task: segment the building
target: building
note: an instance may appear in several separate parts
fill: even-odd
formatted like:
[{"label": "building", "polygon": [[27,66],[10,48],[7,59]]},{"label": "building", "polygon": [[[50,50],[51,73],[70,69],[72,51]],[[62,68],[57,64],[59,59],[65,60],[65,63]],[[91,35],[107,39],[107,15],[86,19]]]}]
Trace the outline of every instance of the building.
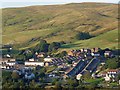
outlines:
[{"label": "building", "polygon": [[106,82],[107,81],[113,81],[113,82],[117,80],[117,76],[120,75],[120,70],[118,69],[112,69],[108,71],[107,72],[105,78],[104,76]]},{"label": "building", "polygon": [[93,48],[92,47],[91,52],[97,52],[101,49],[99,48],[95,47],[97,48]]},{"label": "building", "polygon": [[82,76],[82,74],[78,74],[76,77],[77,80],[80,80]]},{"label": "building", "polygon": [[105,77],[107,73],[106,71],[104,72],[103,72],[99,74],[97,74],[97,77]]},{"label": "building", "polygon": [[30,58],[32,59],[29,59],[29,61],[35,61],[34,58]]},{"label": "building", "polygon": [[84,49],[85,54],[86,53],[89,53],[90,55],[91,51],[90,49]]},{"label": "building", "polygon": [[5,64],[9,66],[13,66],[17,63],[14,61],[9,61]]},{"label": "building", "polygon": [[92,52],[91,55],[95,57],[99,57],[100,55],[100,53],[98,52]]},{"label": "building", "polygon": [[78,56],[82,53],[81,52],[80,50],[70,50],[69,52],[68,50],[68,55],[73,56]]},{"label": "building", "polygon": [[112,51],[105,51],[104,56],[107,57],[112,57],[113,55]]},{"label": "building", "polygon": [[48,66],[50,65],[50,62],[44,62],[46,63],[43,65]]},{"label": "building", "polygon": [[44,62],[52,62],[54,58],[52,58],[48,56],[49,57],[44,58]]},{"label": "building", "polygon": [[82,52],[84,52],[84,48],[83,48],[79,50]]},{"label": "building", "polygon": [[37,58],[40,58],[45,57],[46,54],[43,52],[41,52],[37,54]]},{"label": "building", "polygon": [[91,54],[85,54],[84,56],[89,60],[93,58]]},{"label": "building", "polygon": [[73,56],[74,56],[74,50],[70,50],[69,52],[68,50],[68,55]]},{"label": "building", "polygon": [[44,66],[44,62],[31,61],[25,61],[25,66],[35,66],[39,65],[40,66]]},{"label": "building", "polygon": [[[24,63],[23,61],[15,61],[17,60],[10,58],[12,59],[8,58],[10,59],[6,58],[2,58],[4,59],[0,60],[1,64],[1,68],[4,69],[9,69],[16,68],[23,67]],[[22,66],[21,67],[21,65],[22,65]]]}]

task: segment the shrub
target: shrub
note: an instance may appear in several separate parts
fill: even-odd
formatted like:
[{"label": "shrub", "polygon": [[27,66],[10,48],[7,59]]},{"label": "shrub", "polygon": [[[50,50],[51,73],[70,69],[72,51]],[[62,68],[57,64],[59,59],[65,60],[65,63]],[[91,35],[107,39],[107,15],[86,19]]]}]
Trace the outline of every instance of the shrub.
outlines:
[{"label": "shrub", "polygon": [[75,37],[76,37],[77,40],[83,40],[88,39],[92,37],[88,32],[78,32]]}]

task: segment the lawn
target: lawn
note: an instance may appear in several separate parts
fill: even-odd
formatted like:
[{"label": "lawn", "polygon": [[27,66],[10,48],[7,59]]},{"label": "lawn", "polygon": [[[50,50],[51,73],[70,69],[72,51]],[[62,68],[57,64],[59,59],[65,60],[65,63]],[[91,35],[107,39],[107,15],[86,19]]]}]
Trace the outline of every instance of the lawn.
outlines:
[{"label": "lawn", "polygon": [[54,30],[56,29],[40,29],[42,30],[38,30],[24,31],[18,32],[7,34],[3,34],[3,44],[8,43],[12,43],[16,42],[17,43],[21,43],[26,42],[32,39],[33,38],[43,37],[48,35],[56,31]]},{"label": "lawn", "polygon": [[92,48],[96,47],[105,48],[118,48],[118,30],[113,30],[108,32],[107,32],[96,37],[90,38],[92,39],[85,40],[81,40],[68,44],[63,45],[61,49],[72,49],[87,48]]},{"label": "lawn", "polygon": [[86,80],[86,82],[91,83],[98,83],[104,80],[104,78],[100,78],[96,79],[90,79]]}]

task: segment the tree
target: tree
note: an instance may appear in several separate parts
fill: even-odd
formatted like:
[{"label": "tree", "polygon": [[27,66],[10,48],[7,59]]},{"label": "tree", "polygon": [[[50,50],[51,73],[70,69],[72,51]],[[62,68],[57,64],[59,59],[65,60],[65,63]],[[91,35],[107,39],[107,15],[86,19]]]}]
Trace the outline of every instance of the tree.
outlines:
[{"label": "tree", "polygon": [[34,81],[36,80],[32,80],[29,84],[29,88],[31,89],[35,89],[36,82]]},{"label": "tree", "polygon": [[40,45],[39,43],[40,49],[39,51],[42,52],[47,52],[48,50],[48,45],[47,41],[43,40],[40,40]]},{"label": "tree", "polygon": [[48,50],[50,51],[50,52],[58,49],[59,47],[60,49],[61,44],[58,42],[52,42],[49,46]]},{"label": "tree", "polygon": [[41,52],[47,52],[48,50],[49,43],[48,45],[47,41],[43,40],[40,40],[40,43],[35,47],[34,51]]},{"label": "tree", "polygon": [[67,55],[67,52],[66,51],[62,51],[62,52],[55,55],[57,57],[61,58]]},{"label": "tree", "polygon": [[88,39],[92,37],[88,32],[78,32],[76,35],[76,39],[81,40],[83,40]]},{"label": "tree", "polygon": [[55,83],[55,88],[62,90],[60,89],[62,89],[61,84],[61,82],[59,81]]},{"label": "tree", "polygon": [[83,88],[84,84],[84,83],[80,78],[79,83],[79,84],[77,88],[80,88],[78,89]]},{"label": "tree", "polygon": [[69,78],[71,79],[67,79],[69,80],[67,81],[69,85],[69,87],[73,88],[71,87],[77,87],[78,85],[78,83],[76,79],[75,79]]},{"label": "tree", "polygon": [[87,80],[91,78],[91,75],[89,71],[87,71],[83,74],[82,78],[83,80]]},{"label": "tree", "polygon": [[6,83],[2,84],[2,89],[4,90],[8,89],[10,85],[9,84],[8,82],[4,82]]},{"label": "tree", "polygon": [[19,80],[18,82],[21,89],[25,88],[24,86],[25,82],[24,84],[23,80]]},{"label": "tree", "polygon": [[63,41],[61,41],[60,44],[67,44]]},{"label": "tree", "polygon": [[48,50],[50,51],[50,52],[58,49],[59,47],[60,49],[61,44],[58,42],[52,42],[49,46]]},{"label": "tree", "polygon": [[106,62],[105,66],[106,68],[115,69],[120,67],[120,60],[117,58],[110,58],[112,59],[108,59]]},{"label": "tree", "polygon": [[20,83],[16,82],[13,84],[13,88],[17,90],[19,89],[19,84]]},{"label": "tree", "polygon": [[33,57],[33,53],[31,52],[27,53],[26,52],[25,56],[27,60]]},{"label": "tree", "polygon": [[39,65],[38,64],[35,68],[36,70],[40,70],[42,67]]},{"label": "tree", "polygon": [[58,80],[57,78],[53,78],[55,79],[52,79],[52,85],[53,85],[57,84],[55,83],[59,81]]},{"label": "tree", "polygon": [[25,55],[17,55],[16,57],[16,61],[21,61],[25,60]]},{"label": "tree", "polygon": [[19,75],[17,71],[13,71],[11,76],[12,76],[13,79],[16,80],[19,78]]}]

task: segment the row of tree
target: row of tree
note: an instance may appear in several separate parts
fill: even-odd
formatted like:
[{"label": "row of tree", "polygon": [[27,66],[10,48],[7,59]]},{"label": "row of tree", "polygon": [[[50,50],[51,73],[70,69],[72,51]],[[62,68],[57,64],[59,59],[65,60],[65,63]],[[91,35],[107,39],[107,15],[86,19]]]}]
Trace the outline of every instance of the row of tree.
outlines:
[{"label": "row of tree", "polygon": [[[14,72],[12,73],[8,71],[3,72],[4,75],[2,79],[3,79],[2,85],[4,90],[9,89],[13,89],[17,90],[26,89],[30,90],[37,89],[44,90],[44,89],[46,90],[45,87],[49,85],[47,83],[45,84],[46,81],[45,76],[45,72],[46,72],[44,67],[42,67],[38,66],[38,68],[37,66],[34,72],[35,74],[35,79],[30,80],[29,82],[24,80],[25,79],[20,79],[20,77],[18,77],[17,73]],[[100,86],[97,84],[101,84],[99,83],[104,82],[103,79],[99,80],[96,80],[92,78],[90,73],[88,72],[86,72],[81,78],[80,80],[77,80],[75,76],[66,78],[67,79],[57,78],[52,78],[50,81],[51,85],[55,86],[53,87],[55,88],[47,88],[47,90],[52,89],[53,90],[53,89],[58,90],[58,89],[62,90],[63,89],[72,90],[76,89],[74,90],[94,90],[98,87]],[[92,82],[87,84],[88,83],[84,83],[90,80],[94,80]],[[120,80],[120,75],[119,78]]]},{"label": "row of tree", "polygon": [[48,44],[46,40],[40,40],[40,43],[36,45],[36,48],[35,46],[34,51],[41,52],[50,52],[56,50],[61,47],[61,44],[63,43],[59,42],[53,42],[49,44],[49,42]]},{"label": "row of tree", "polygon": [[[64,42],[52,42],[52,43],[47,43],[47,41],[46,40],[40,40],[40,42],[34,47],[33,48],[27,49],[26,50],[23,50],[18,53],[18,54],[16,54],[16,56],[13,57],[16,58],[16,60],[20,61],[19,60],[27,60],[34,57],[35,58],[35,52],[43,52],[48,54],[57,50],[56,50],[61,47],[61,46]],[[57,56],[63,56],[64,55],[64,52],[61,54]],[[62,54],[63,54],[63,55]]]}]

